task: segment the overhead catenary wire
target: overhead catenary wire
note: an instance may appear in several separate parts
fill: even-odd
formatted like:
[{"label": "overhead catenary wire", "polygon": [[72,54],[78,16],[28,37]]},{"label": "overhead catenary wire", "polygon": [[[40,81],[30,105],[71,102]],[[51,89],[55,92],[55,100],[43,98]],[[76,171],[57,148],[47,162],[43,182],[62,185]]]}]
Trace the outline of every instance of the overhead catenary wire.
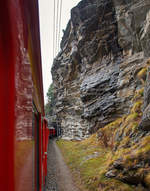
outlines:
[{"label": "overhead catenary wire", "polygon": [[57,7],[56,11],[57,9],[56,14],[57,12],[56,17],[56,41],[55,54],[56,55],[58,51],[58,34],[59,20],[59,0],[57,0]]},{"label": "overhead catenary wire", "polygon": [[58,53],[60,49],[59,50],[60,45],[60,41],[61,25],[62,9],[62,0],[54,0],[54,9],[53,24],[53,59],[54,59],[57,53]]},{"label": "overhead catenary wire", "polygon": [[53,60],[55,56],[55,39],[56,35],[55,37],[56,33],[55,28],[56,30],[55,26],[56,14],[55,10],[56,8],[55,0],[54,0],[53,4],[54,2],[54,8],[53,6],[54,10],[53,21]]},{"label": "overhead catenary wire", "polygon": [[58,53],[60,49],[60,36],[61,28],[61,24],[62,10],[62,0],[60,0],[60,5],[59,18],[59,25],[58,38]]}]

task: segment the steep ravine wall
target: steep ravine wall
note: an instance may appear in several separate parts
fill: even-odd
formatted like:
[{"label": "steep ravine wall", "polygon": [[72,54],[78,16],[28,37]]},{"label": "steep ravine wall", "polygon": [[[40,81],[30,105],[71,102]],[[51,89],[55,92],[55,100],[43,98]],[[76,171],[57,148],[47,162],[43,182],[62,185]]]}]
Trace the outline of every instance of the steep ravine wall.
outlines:
[{"label": "steep ravine wall", "polygon": [[55,106],[54,111],[55,117],[60,124],[63,130],[63,137],[70,139],[81,139],[87,137],[91,133],[120,117],[123,115],[128,113],[132,105],[132,99],[134,96],[136,90],[140,89],[144,86],[143,79],[138,78],[136,75],[142,68],[146,67],[148,58],[150,54],[150,4],[149,0],[126,0],[82,0],[78,5],[71,10],[71,18],[64,33],[61,43],[61,50],[55,59],[52,70],[55,100]]}]

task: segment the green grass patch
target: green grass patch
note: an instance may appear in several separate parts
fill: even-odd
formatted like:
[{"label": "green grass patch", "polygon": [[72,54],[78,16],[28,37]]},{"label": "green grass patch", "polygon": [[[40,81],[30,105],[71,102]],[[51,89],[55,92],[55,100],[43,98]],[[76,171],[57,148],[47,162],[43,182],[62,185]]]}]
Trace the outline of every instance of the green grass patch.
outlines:
[{"label": "green grass patch", "polygon": [[[81,191],[134,191],[135,187],[124,183],[120,181],[116,180],[118,176],[119,177],[123,176],[122,172],[113,168],[112,169],[113,165],[116,160],[121,160],[124,168],[129,169],[139,163],[142,157],[146,159],[149,157],[150,149],[149,143],[150,141],[150,136],[144,137],[139,140],[138,143],[133,141],[133,135],[138,135],[138,126],[142,116],[142,110],[143,100],[144,88],[135,91],[135,94],[132,100],[132,106],[129,113],[123,116],[108,124],[104,127],[99,129],[96,134],[94,134],[90,137],[82,141],[68,141],[62,140],[56,141],[64,157],[65,162],[67,163],[71,170],[73,174],[74,179]],[[111,169],[117,172],[116,178],[116,179],[110,178],[108,178],[104,175]],[[150,187],[149,180],[150,180],[150,176],[148,173],[145,179],[146,184]],[[141,70],[139,76],[145,75],[145,70]],[[145,167],[141,174],[145,174]],[[141,173],[140,172],[136,172],[137,175]]]},{"label": "green grass patch", "polygon": [[112,151],[108,148],[101,147],[98,142],[95,134],[89,138],[83,141],[69,141],[61,140],[57,141],[57,144],[61,151],[64,157],[64,159],[67,164],[70,168],[73,173],[76,182],[78,187],[83,191],[105,191],[109,190],[120,191],[132,191],[133,189],[129,186],[128,185],[116,180],[112,179],[106,178],[105,174],[112,158]]}]

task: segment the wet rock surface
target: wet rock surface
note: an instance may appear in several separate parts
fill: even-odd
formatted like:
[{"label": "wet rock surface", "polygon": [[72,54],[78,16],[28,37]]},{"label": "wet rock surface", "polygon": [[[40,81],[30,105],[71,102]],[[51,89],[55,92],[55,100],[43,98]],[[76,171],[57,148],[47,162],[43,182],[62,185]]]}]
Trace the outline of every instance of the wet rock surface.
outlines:
[{"label": "wet rock surface", "polygon": [[147,73],[146,83],[144,91],[144,101],[143,110],[143,114],[142,119],[139,125],[139,128],[145,131],[150,131],[150,68],[148,68]]}]

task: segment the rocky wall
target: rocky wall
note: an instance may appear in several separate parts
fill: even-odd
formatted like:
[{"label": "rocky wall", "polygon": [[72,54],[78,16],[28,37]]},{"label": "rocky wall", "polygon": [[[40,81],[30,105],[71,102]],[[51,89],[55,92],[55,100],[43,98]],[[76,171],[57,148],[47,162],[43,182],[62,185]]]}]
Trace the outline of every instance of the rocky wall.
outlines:
[{"label": "rocky wall", "polygon": [[94,132],[123,115],[128,114],[133,104],[133,99],[135,92],[145,86],[145,96],[144,109],[147,109],[140,124],[141,128],[145,129],[149,128],[149,120],[147,116],[147,112],[149,104],[149,80],[145,84],[146,73],[139,75],[139,71],[148,67],[148,61],[150,54],[150,0],[144,0],[82,0],[78,5],[71,10],[71,18],[64,33],[61,43],[61,50],[55,59],[52,68],[52,73],[54,89],[55,105],[53,109],[54,114],[59,121],[63,131],[63,138],[68,139],[75,139],[79,140],[87,137],[89,134]]}]

